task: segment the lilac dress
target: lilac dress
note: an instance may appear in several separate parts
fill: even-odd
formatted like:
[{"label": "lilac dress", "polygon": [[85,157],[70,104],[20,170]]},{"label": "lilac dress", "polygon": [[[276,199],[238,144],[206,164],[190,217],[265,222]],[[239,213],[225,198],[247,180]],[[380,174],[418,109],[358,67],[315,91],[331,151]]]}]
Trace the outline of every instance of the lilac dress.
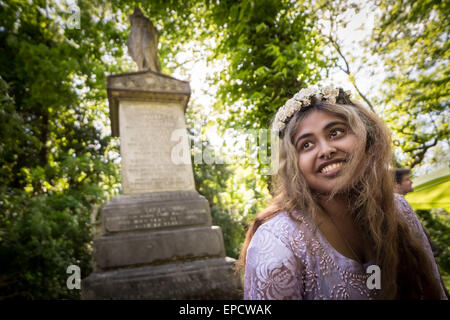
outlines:
[{"label": "lilac dress", "polygon": [[[375,263],[370,261],[363,265],[342,255],[331,246],[319,229],[315,228],[309,216],[295,212],[293,215],[300,224],[292,220],[284,211],[268,221],[258,228],[253,237],[247,250],[244,286],[244,299],[258,300],[307,299],[349,299],[353,300],[368,299],[374,299],[374,290],[368,289],[366,283],[371,274],[366,273],[367,267]],[[400,196],[396,195],[396,202],[399,207],[416,234],[421,237],[425,247],[434,264],[435,276],[439,280],[439,274],[429,244],[418,219],[407,202]],[[444,291],[441,287],[442,299],[446,299]]]}]

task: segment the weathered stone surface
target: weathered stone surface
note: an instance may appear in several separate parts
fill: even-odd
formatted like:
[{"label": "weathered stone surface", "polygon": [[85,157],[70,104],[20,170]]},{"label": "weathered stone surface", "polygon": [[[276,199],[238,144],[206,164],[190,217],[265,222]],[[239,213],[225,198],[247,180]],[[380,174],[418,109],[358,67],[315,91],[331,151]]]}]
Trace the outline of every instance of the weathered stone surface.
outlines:
[{"label": "weathered stone surface", "polygon": [[144,102],[121,100],[119,109],[120,121],[121,142],[120,147],[121,151],[122,183],[124,194],[136,194],[150,192],[182,190],[195,190],[195,186],[190,155],[190,148],[184,118],[183,106],[175,103]]},{"label": "weathered stone surface", "polygon": [[153,264],[172,263],[178,260],[191,260],[215,257],[224,257],[225,253],[222,234],[220,227],[215,226],[211,227],[207,227],[187,228],[165,231],[137,233],[131,234],[102,237],[94,240],[94,253],[96,265],[98,268],[103,270],[120,267],[134,266],[146,264]]},{"label": "weathered stone surface", "polygon": [[158,266],[152,266],[98,273],[94,273],[82,281],[82,299],[88,299],[181,299],[242,299],[242,288],[238,279],[234,274],[234,259],[228,258],[217,258],[183,263],[169,264]]},{"label": "weathered stone surface", "polygon": [[112,133],[113,137],[121,135],[119,127],[119,101],[139,101],[173,103],[183,106],[185,111],[190,95],[190,87],[189,82],[179,80],[172,77],[148,70],[144,71],[125,73],[107,76],[107,86]]},{"label": "weathered stone surface", "polygon": [[180,227],[205,226],[211,226],[210,208],[207,200],[195,191],[175,191],[173,192],[164,192],[134,195],[120,195],[114,198],[106,205],[102,209],[102,220],[105,234],[117,232],[126,232],[142,230],[157,230]]}]

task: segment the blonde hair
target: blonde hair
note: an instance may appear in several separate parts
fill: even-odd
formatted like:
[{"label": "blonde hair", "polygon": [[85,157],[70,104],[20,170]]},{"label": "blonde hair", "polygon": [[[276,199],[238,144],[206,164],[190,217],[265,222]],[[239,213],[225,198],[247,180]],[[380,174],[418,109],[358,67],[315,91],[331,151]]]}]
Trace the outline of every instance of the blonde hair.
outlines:
[{"label": "blonde hair", "polygon": [[382,288],[377,297],[381,299],[417,299],[421,298],[432,299],[440,299],[440,287],[433,275],[432,263],[426,253],[422,243],[411,233],[410,229],[396,207],[393,192],[393,177],[390,168],[392,162],[390,134],[383,122],[373,113],[357,103],[349,101],[334,104],[315,101],[310,107],[296,113],[285,128],[284,137],[280,140],[279,157],[279,170],[273,178],[274,196],[268,207],[258,214],[253,221],[246,235],[237,265],[237,270],[243,270],[245,266],[247,249],[252,238],[258,227],[281,212],[286,212],[292,217],[292,211],[309,212],[314,220],[319,210],[317,196],[309,187],[298,165],[298,152],[294,145],[293,140],[301,121],[313,110],[323,111],[344,119],[348,124],[350,129],[358,138],[359,144],[346,163],[344,169],[329,197],[333,198],[337,193],[348,193],[349,206],[354,224],[374,250],[376,263],[382,271]]}]

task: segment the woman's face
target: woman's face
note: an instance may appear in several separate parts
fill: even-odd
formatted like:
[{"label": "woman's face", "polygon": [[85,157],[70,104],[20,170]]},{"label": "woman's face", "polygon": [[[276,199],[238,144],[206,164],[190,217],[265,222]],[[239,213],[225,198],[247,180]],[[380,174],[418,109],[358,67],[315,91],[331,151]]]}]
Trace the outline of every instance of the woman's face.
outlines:
[{"label": "woman's face", "polygon": [[342,169],[342,164],[347,161],[352,153],[356,150],[357,144],[357,138],[348,126],[347,122],[341,118],[327,112],[314,110],[301,120],[294,138],[294,144],[298,153],[298,165],[306,180],[312,190],[325,194],[330,193],[336,184],[337,177]]}]

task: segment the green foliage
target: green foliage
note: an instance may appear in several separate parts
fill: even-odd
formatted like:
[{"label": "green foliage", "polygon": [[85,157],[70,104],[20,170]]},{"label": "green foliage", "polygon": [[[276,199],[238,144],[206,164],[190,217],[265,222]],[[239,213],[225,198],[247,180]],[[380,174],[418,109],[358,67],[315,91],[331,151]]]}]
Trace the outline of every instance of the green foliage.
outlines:
[{"label": "green foliage", "polygon": [[[206,126],[200,127],[192,125],[187,128],[192,139],[192,159],[196,189],[201,194],[208,200],[210,206],[213,225],[220,226],[222,230],[226,253],[228,257],[238,258],[248,225],[252,217],[263,208],[269,198],[264,181],[258,176],[254,170],[249,169],[245,170],[237,164],[228,164],[215,153],[215,149],[205,135]],[[201,117],[198,105],[193,101],[187,109],[187,124],[201,124],[207,123],[207,119]],[[212,149],[211,155],[214,160],[212,164],[204,159]]]},{"label": "green foliage", "polygon": [[194,172],[197,190],[209,200],[213,224],[221,227],[223,234],[226,252],[227,256],[238,258],[248,225],[256,213],[264,208],[270,196],[265,191],[265,184],[255,174],[253,170],[247,170],[245,175],[240,169],[235,166],[222,164],[214,164],[210,165],[206,164],[196,164]]},{"label": "green foliage", "polygon": [[80,29],[70,29],[67,24],[70,14],[56,2],[38,1],[33,2],[9,1],[0,5],[0,119],[2,123],[0,131],[0,298],[50,299],[61,298],[79,298],[79,290],[69,291],[66,286],[67,266],[75,264],[81,268],[82,276],[88,275],[90,271],[91,240],[90,215],[93,206],[100,203],[117,191],[119,183],[118,167],[114,160],[118,151],[116,141],[102,133],[107,117],[105,83],[105,73],[120,70],[120,66],[107,64],[102,60],[104,56],[121,57],[124,52],[114,44],[118,41],[123,42],[123,35],[115,26],[115,22],[103,18],[105,7],[98,1],[77,1],[80,11]]},{"label": "green foliage", "polygon": [[[320,80],[319,69],[328,65],[327,61],[320,53],[321,43],[314,29],[315,16],[308,9],[308,4],[300,0],[294,4],[290,1],[222,1],[211,10],[211,16],[218,29],[218,37],[220,41],[214,58],[224,55],[229,63],[226,70],[220,74],[217,80],[220,84],[219,95],[221,99],[219,107],[226,108],[230,113],[226,126],[240,129],[261,128],[268,128],[272,117],[277,109],[300,88]],[[236,108],[232,106],[238,102],[242,103],[242,107]]]},{"label": "green foliage", "polygon": [[[235,258],[238,256],[241,243],[245,234],[244,226],[241,215],[232,215],[231,204],[224,201],[224,197],[228,191],[227,181],[230,179],[232,172],[226,164],[213,164],[209,165],[204,163],[194,165],[194,174],[197,191],[207,199],[210,205],[212,220],[213,225],[220,226],[222,230],[227,255]],[[241,209],[238,202],[238,206],[233,208],[238,210]]]},{"label": "green foliage", "polygon": [[450,9],[447,1],[423,0],[396,1],[382,1],[378,2],[380,12],[372,38],[368,45],[372,51],[381,57],[389,74],[384,84],[383,96],[379,98],[379,104],[387,105],[384,115],[387,122],[395,134],[396,145],[400,146],[406,157],[402,164],[411,167],[421,164],[428,150],[437,145],[445,149],[449,149],[450,129],[448,124],[450,95],[449,78],[450,73],[449,60],[450,56],[449,45],[449,19]]},{"label": "green foliage", "polygon": [[436,260],[439,266],[442,277],[450,275],[450,214],[444,210],[438,209],[434,210],[418,210],[417,213],[422,223],[422,224],[429,234],[431,239],[436,246],[439,250],[439,254]]},{"label": "green foliage", "polygon": [[[1,219],[1,225],[6,228],[1,237],[0,254],[2,265],[1,288],[0,292],[1,298],[51,299],[79,299],[79,292],[75,290],[68,290],[66,286],[67,275],[66,270],[69,265],[79,265],[84,275],[88,274],[92,271],[90,266],[91,250],[88,246],[91,240],[90,227],[89,205],[83,205],[82,193],[66,190],[63,194],[52,196],[41,195],[31,198],[24,194],[4,199],[2,205],[3,215]],[[90,196],[99,196],[97,193]]]}]

